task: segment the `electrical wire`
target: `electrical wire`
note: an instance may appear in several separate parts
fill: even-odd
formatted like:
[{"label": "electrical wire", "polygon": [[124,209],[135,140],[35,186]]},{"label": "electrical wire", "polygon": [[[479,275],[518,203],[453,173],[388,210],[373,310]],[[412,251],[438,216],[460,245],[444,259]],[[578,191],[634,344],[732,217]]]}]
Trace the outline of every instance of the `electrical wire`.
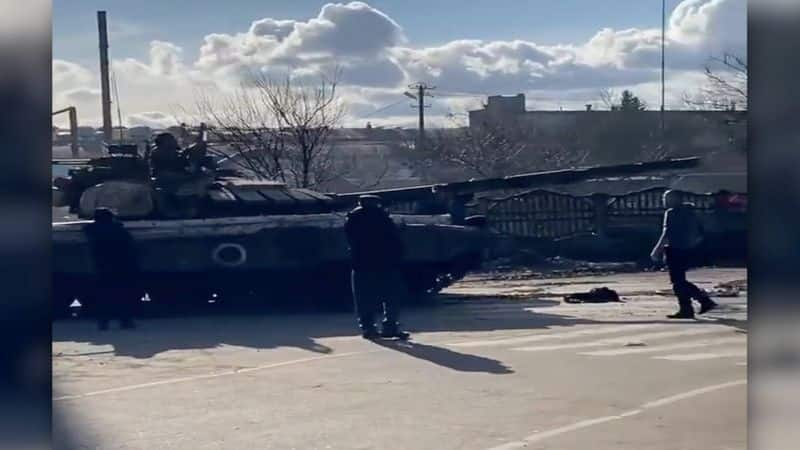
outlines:
[{"label": "electrical wire", "polygon": [[364,118],[369,117],[370,117],[380,112],[384,111],[401,103],[403,103],[407,101],[404,99],[402,99],[398,101],[384,106],[370,113],[360,117]]},{"label": "electrical wire", "polygon": [[121,110],[116,78],[114,71],[112,69],[111,74],[111,79],[113,87],[115,99],[116,107],[117,105],[118,121],[119,121],[118,125],[120,128],[120,142],[122,139],[122,124],[123,126],[122,119]]}]

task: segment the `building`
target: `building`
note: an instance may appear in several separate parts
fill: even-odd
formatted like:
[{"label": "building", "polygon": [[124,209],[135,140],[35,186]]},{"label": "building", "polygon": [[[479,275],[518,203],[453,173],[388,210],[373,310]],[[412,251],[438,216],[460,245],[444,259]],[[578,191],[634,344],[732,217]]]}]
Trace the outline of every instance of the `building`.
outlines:
[{"label": "building", "polygon": [[524,94],[518,94],[514,96],[505,96],[499,95],[493,96],[489,96],[483,109],[479,110],[469,111],[469,123],[471,127],[486,124],[501,122],[518,119],[526,114],[525,102],[525,98]]},{"label": "building", "polygon": [[490,96],[483,109],[469,112],[469,128],[476,132],[491,127],[515,127],[537,144],[550,147],[564,145],[582,146],[593,154],[592,162],[603,163],[615,162],[614,157],[624,160],[635,159],[640,148],[660,144],[669,149],[673,156],[700,155],[737,150],[742,153],[741,164],[735,169],[743,169],[747,116],[747,111],[694,111],[670,110],[663,112],[664,126],[663,137],[661,130],[661,112],[657,110],[635,111],[613,111],[592,109],[590,104],[584,110],[556,111],[550,110],[526,111],[524,93],[513,96]]}]

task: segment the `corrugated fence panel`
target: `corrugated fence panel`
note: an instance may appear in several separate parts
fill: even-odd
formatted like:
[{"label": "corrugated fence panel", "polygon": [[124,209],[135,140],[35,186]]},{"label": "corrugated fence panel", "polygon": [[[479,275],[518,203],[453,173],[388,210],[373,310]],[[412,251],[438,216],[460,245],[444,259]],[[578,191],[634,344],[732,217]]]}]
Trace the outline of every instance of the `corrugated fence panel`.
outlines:
[{"label": "corrugated fence panel", "polygon": [[[497,231],[520,236],[544,238],[559,238],[576,234],[596,231],[597,215],[591,196],[575,196],[542,190],[534,190],[491,201],[486,215],[490,226]],[[658,227],[664,212],[662,198],[665,188],[654,188],[622,195],[607,197],[607,219],[610,227],[626,226],[641,227]],[[695,205],[697,212],[705,216],[714,213],[718,196],[714,194],[697,194],[682,192],[683,200]]]},{"label": "corrugated fence panel", "polygon": [[498,231],[519,236],[551,238],[555,238],[580,232],[592,231],[594,227],[594,213],[591,200],[548,191],[533,191],[493,202],[490,207],[487,218],[491,227]]}]

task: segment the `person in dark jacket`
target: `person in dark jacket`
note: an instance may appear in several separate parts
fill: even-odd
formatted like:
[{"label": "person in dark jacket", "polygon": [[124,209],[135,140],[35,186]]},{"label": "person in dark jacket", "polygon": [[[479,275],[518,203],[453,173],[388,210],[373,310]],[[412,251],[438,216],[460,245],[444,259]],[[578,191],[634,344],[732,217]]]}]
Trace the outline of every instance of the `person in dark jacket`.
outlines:
[{"label": "person in dark jacket", "polygon": [[[403,247],[399,231],[387,212],[381,208],[379,196],[362,196],[359,200],[359,206],[348,214],[345,229],[350,248],[352,263],[352,291],[359,324],[363,337],[369,339],[380,337],[408,339],[409,335],[400,330],[398,322],[398,301],[405,290],[400,270],[403,259]],[[382,304],[384,311],[384,317],[380,334],[377,331],[374,318]]]},{"label": "person in dark jacket", "polygon": [[121,323],[121,328],[134,328],[133,316],[135,307],[141,297],[137,284],[139,267],[133,239],[130,233],[117,221],[113,212],[106,208],[97,208],[94,213],[94,221],[84,228],[88,240],[95,276],[95,288],[91,306],[95,307],[98,320],[98,327],[102,330],[108,329],[110,318],[117,318]]},{"label": "person in dark jacket", "polygon": [[187,163],[185,159],[181,154],[181,150],[175,137],[169,133],[160,133],[155,138],[154,146],[150,154],[150,163],[153,177],[160,177],[172,175],[184,174]]},{"label": "person in dark jacket", "polygon": [[703,291],[687,280],[686,275],[687,270],[692,267],[698,256],[697,251],[702,239],[703,230],[691,204],[682,203],[679,191],[669,190],[664,193],[663,200],[666,211],[664,215],[663,227],[661,236],[651,253],[651,257],[655,263],[665,259],[669,272],[671,283],[679,304],[679,311],[666,317],[678,319],[690,319],[694,317],[692,298],[701,304],[700,315],[715,308],[717,304]]}]

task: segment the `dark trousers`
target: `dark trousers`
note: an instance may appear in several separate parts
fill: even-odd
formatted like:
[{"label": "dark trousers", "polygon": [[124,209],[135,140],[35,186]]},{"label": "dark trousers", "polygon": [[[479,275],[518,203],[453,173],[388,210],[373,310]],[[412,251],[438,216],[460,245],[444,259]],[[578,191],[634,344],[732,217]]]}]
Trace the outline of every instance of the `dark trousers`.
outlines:
[{"label": "dark trousers", "polygon": [[398,326],[399,304],[403,296],[405,286],[402,281],[401,273],[395,270],[353,270],[351,277],[352,292],[359,325],[363,331],[375,329],[375,317],[383,308],[383,330],[390,330]]},{"label": "dark trousers", "polygon": [[669,247],[665,248],[666,263],[669,271],[670,280],[673,287],[673,291],[677,297],[679,305],[681,311],[689,312],[693,312],[692,298],[703,304],[710,302],[708,295],[692,283],[687,280],[686,275],[688,269],[692,267],[695,256],[693,250],[673,248]]}]

